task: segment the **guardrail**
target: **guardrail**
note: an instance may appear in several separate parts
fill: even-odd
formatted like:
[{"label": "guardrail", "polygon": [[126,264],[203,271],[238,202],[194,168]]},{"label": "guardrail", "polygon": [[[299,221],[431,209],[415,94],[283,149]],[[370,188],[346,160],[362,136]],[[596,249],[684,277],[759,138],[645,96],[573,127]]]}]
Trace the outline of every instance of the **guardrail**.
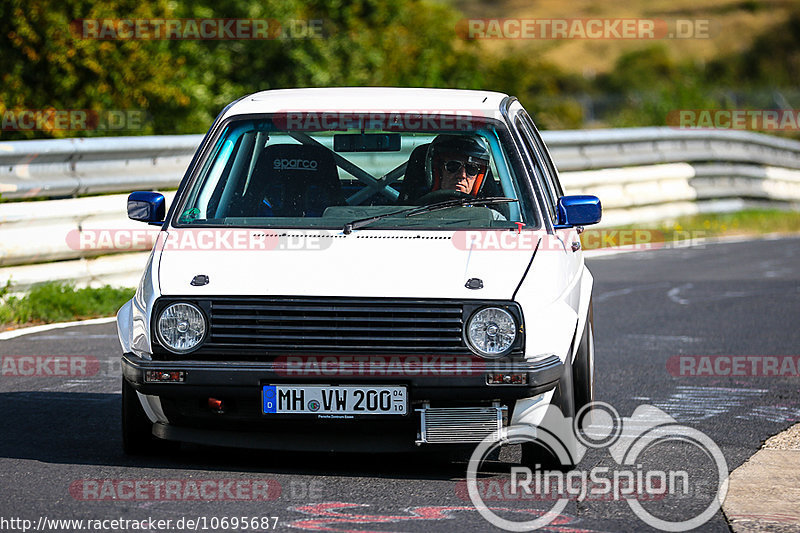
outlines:
[{"label": "guardrail", "polygon": [[[51,279],[72,281],[80,285],[104,284],[135,285],[146,260],[146,253],[106,255],[122,251],[112,246],[75,246],[75,241],[85,229],[141,229],[143,225],[128,220],[125,215],[125,194],[75,198],[65,197],[99,193],[125,193],[135,190],[176,188],[203,136],[194,135],[0,142],[0,193],[4,198],[17,199],[40,197],[60,199],[0,204],[0,285],[10,278],[17,290]],[[800,142],[747,132],[658,128],[636,128],[613,130],[564,131],[543,132],[543,136],[561,172],[561,180],[568,193],[596,193],[604,204],[604,226],[639,223],[701,212],[737,210],[749,205],[767,205],[797,208],[800,204]]]},{"label": "guardrail", "polygon": [[0,142],[0,195],[7,199],[19,199],[35,197],[63,197],[112,192],[126,192],[136,189],[154,189],[176,187],[203,136],[199,135],[116,137]]}]

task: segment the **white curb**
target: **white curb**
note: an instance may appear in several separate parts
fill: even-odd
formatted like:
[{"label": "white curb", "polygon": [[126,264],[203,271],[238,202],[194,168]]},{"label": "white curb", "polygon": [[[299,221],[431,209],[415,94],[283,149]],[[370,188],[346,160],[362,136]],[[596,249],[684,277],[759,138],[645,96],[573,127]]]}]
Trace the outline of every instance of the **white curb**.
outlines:
[{"label": "white curb", "polygon": [[0,340],[6,340],[30,334],[52,330],[82,325],[103,324],[112,322],[116,320],[116,316],[104,317],[86,320],[66,322],[40,325],[13,330],[0,333]]}]

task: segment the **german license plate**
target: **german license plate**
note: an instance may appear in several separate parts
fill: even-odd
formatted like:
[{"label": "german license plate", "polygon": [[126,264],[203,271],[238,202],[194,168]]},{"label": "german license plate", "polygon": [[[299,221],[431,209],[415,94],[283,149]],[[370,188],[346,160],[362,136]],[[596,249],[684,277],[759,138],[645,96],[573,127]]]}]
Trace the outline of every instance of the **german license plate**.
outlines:
[{"label": "german license plate", "polygon": [[407,391],[405,386],[323,386],[301,385],[264,385],[262,391],[262,410],[264,414],[306,414],[329,415],[405,415],[407,411]]}]

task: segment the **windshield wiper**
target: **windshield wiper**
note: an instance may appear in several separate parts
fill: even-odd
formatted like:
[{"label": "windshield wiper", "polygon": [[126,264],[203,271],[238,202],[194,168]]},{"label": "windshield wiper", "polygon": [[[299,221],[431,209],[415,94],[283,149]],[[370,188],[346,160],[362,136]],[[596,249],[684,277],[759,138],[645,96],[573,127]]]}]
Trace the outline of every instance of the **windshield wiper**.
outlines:
[{"label": "windshield wiper", "polygon": [[479,206],[503,203],[517,202],[517,199],[505,197],[487,197],[485,198],[461,198],[448,200],[434,203],[428,205],[405,209],[398,211],[355,220],[344,225],[343,232],[346,235],[350,234],[353,230],[361,228],[381,219],[402,215],[406,217],[452,207]]}]

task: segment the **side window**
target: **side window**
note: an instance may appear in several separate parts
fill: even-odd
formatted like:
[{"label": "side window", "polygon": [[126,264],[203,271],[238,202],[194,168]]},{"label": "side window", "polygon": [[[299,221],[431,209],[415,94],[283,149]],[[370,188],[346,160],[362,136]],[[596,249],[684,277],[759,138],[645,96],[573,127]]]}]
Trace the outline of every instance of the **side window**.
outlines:
[{"label": "side window", "polygon": [[557,169],[555,167],[550,154],[532,120],[526,112],[523,111],[520,113],[532,137],[545,164],[558,196],[559,197],[564,195],[563,189],[560,182]]},{"label": "side window", "polygon": [[526,149],[532,160],[531,162],[535,170],[542,176],[544,192],[546,196],[545,201],[551,220],[555,223],[557,215],[556,207],[558,199],[558,195],[549,175],[549,170],[540,166],[539,161],[544,159],[538,149],[534,141],[534,137],[528,127],[523,121],[519,113],[515,119],[516,128],[519,132]]}]

